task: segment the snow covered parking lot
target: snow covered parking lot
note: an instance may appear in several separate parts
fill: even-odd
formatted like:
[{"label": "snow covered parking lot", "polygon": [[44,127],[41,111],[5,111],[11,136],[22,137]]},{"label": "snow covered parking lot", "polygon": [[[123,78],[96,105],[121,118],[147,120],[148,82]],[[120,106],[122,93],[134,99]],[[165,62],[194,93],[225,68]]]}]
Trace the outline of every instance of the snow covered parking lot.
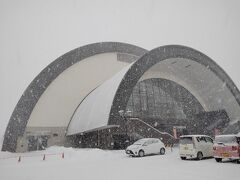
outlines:
[{"label": "snow covered parking lot", "polygon": [[[185,161],[180,160],[177,147],[172,153],[169,149],[165,155],[160,155],[148,156],[141,158],[136,158],[128,157],[123,150],[115,151],[111,151],[96,149],[78,149],[58,147],[51,147],[48,150],[21,154],[15,154],[3,152],[0,153],[0,180],[13,180],[18,179],[23,180],[42,179],[56,179],[60,180],[73,179],[82,179],[86,180],[91,179],[101,179],[108,180],[119,179],[124,180],[131,179],[144,180],[148,179],[189,180],[203,180],[207,179],[211,180],[218,179],[216,180],[239,179],[240,175],[240,165],[235,163],[228,162],[222,163],[216,163],[214,159],[209,159],[198,161],[189,160]],[[21,162],[18,162],[18,156],[22,155]],[[43,160],[43,154],[47,154],[45,160]],[[64,152],[64,160],[62,157],[62,152]],[[9,159],[5,159],[3,158],[13,157]]]}]

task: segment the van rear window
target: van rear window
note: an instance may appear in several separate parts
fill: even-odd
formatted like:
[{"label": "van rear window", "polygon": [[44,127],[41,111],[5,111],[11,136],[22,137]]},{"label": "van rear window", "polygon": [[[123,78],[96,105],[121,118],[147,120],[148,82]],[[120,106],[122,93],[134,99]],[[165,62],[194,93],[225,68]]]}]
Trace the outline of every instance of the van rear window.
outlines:
[{"label": "van rear window", "polygon": [[193,143],[192,138],[193,137],[180,137],[180,144],[192,144]]},{"label": "van rear window", "polygon": [[240,144],[240,137],[237,137],[237,143]]}]

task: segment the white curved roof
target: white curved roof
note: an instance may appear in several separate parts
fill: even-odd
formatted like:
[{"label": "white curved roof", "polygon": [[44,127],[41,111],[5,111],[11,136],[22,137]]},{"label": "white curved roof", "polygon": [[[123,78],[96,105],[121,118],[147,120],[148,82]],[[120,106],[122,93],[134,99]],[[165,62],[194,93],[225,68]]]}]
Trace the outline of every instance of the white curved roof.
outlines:
[{"label": "white curved roof", "polygon": [[81,101],[94,89],[116,74],[118,72],[124,67],[129,65],[129,63],[124,62],[117,60],[117,53],[102,53],[87,58],[75,64],[68,68],[59,75],[46,89],[39,99],[31,113],[26,127],[67,127],[72,116],[76,108]]},{"label": "white curved roof", "polygon": [[122,69],[121,71],[98,87],[87,96],[81,103],[78,107],[73,115],[68,127],[67,131],[67,135],[71,135],[76,134],[83,132],[84,132],[105,126],[108,124],[109,115],[114,97],[118,87],[120,83],[124,76],[131,66],[133,64],[130,64]]}]

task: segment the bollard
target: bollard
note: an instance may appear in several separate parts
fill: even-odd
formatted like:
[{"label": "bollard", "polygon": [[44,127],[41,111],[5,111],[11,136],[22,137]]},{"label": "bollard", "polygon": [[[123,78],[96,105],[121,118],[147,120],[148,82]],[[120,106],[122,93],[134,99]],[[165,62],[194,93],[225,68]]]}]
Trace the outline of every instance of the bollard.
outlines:
[{"label": "bollard", "polygon": [[47,159],[46,158],[45,155],[44,153],[43,160]]},{"label": "bollard", "polygon": [[62,154],[62,159],[64,159],[64,151]]},{"label": "bollard", "polygon": [[19,156],[18,162],[21,162],[21,156]]}]

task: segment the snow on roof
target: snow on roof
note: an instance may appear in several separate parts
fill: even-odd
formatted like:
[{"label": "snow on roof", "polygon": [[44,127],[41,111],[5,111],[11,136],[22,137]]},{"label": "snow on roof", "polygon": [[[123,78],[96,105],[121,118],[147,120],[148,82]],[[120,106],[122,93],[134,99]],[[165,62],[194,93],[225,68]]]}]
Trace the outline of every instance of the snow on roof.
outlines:
[{"label": "snow on roof", "polygon": [[211,137],[207,135],[183,135],[179,137],[201,137],[199,136],[203,137],[201,136],[207,137]]},{"label": "snow on roof", "polygon": [[159,138],[143,138],[138,140],[147,140],[158,139],[159,141]]},{"label": "snow on roof", "polygon": [[131,64],[125,67],[110,79],[106,81],[101,85],[89,94],[81,103],[76,110],[69,124],[67,131],[67,135],[72,135],[92,130],[100,127],[107,126],[110,112],[114,97],[119,85],[127,71],[128,71],[132,64]]},{"label": "snow on roof", "polygon": [[232,134],[222,135],[218,135],[214,137],[230,137],[235,136],[240,137],[240,136],[239,132],[238,134]]}]

